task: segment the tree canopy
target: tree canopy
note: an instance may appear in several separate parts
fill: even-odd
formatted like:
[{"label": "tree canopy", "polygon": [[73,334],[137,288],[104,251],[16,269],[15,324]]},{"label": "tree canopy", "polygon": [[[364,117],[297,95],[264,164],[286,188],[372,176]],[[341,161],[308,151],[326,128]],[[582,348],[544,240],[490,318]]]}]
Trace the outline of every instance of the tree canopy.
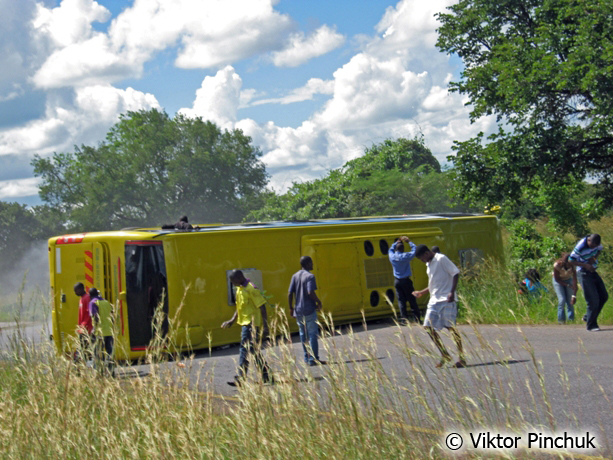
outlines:
[{"label": "tree canopy", "polygon": [[450,185],[449,173],[441,173],[440,164],[425,145],[423,139],[400,139],[388,140],[367,149],[363,155],[346,163],[342,168],[331,171],[323,178],[301,183],[296,183],[284,194],[269,193],[264,206],[250,213],[246,219],[259,221],[272,220],[305,220],[319,218],[352,217],[360,216],[450,211],[448,192]]},{"label": "tree canopy", "polygon": [[438,15],[441,24],[437,46],[443,51],[456,54],[465,62],[460,81],[451,83],[451,89],[467,96],[472,108],[471,117],[473,121],[485,115],[496,115],[500,129],[486,140],[482,134],[465,142],[457,142],[454,147],[457,155],[450,158],[456,169],[455,191],[459,197],[475,202],[481,200],[494,204],[520,199],[523,194],[541,190],[544,199],[557,197],[556,187],[568,184],[578,188],[587,177],[597,182],[598,203],[591,203],[600,206],[613,196],[613,14],[613,3],[608,0],[462,0],[449,8],[450,12]]},{"label": "tree canopy", "polygon": [[174,222],[181,214],[187,214],[192,222],[240,221],[252,207],[269,180],[264,165],[260,160],[261,153],[240,130],[222,131],[214,123],[180,115],[172,119],[164,112],[153,109],[148,111],[127,112],[108,133],[105,141],[96,146],[75,147],[74,153],[56,153],[50,158],[35,157],[32,163],[36,176],[42,178],[39,194],[44,202],[64,212],[69,226],[74,230],[115,229],[130,226],[157,225]]}]

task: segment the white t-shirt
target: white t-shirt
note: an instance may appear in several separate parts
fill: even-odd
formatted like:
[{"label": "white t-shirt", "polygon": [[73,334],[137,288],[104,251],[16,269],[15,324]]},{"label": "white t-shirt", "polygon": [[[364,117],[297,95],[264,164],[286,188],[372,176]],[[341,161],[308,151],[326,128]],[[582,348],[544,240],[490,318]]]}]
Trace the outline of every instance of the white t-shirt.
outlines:
[{"label": "white t-shirt", "polygon": [[[429,280],[429,291],[430,295],[429,304],[430,305],[440,302],[446,302],[448,296],[452,289],[454,275],[459,274],[459,270],[455,265],[447,256],[437,253],[434,257],[427,265],[427,273]],[[457,300],[457,292],[454,299]]]}]

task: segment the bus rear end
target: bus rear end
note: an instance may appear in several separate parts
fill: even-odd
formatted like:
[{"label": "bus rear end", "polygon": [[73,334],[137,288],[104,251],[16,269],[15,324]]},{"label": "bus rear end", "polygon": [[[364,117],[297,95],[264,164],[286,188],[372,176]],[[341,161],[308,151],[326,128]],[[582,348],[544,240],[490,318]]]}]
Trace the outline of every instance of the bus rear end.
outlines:
[{"label": "bus rear end", "polygon": [[72,353],[75,343],[76,331],[78,320],[79,297],[74,294],[74,284],[82,282],[87,290],[92,287],[96,287],[106,299],[113,300],[110,272],[110,257],[108,247],[105,243],[94,241],[87,238],[85,233],[51,238],[49,242],[49,255],[52,302],[52,313],[53,339],[59,353],[68,354]]}]

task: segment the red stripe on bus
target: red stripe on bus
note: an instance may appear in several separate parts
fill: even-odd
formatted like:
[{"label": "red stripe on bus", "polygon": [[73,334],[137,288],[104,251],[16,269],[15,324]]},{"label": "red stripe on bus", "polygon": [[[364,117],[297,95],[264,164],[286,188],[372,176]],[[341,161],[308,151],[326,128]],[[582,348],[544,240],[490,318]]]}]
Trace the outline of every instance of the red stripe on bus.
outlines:
[{"label": "red stripe on bus", "polygon": [[85,266],[88,270],[93,271],[93,265],[87,261],[85,261]]},{"label": "red stripe on bus", "polygon": [[[122,274],[121,271],[121,260],[118,256],[118,291],[121,295],[122,290],[121,279]],[[121,299],[119,300],[120,306],[121,331],[123,337],[124,334],[124,328],[123,307],[123,303]]]},{"label": "red stripe on bus", "polygon": [[128,245],[161,245],[164,243],[161,241],[155,241],[149,240],[145,240],[143,241],[126,241],[125,244]]},{"label": "red stripe on bus", "polygon": [[85,255],[91,259],[93,259],[93,253],[90,251],[85,251]]},{"label": "red stripe on bus", "polygon": [[146,351],[147,349],[147,347],[145,346],[139,346],[135,347],[131,347],[131,350],[134,351]]}]

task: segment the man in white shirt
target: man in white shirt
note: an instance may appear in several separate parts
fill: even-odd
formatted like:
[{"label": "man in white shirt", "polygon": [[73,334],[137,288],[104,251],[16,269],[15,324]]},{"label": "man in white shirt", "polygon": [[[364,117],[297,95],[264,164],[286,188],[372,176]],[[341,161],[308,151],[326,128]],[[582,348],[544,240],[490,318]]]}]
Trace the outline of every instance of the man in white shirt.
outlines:
[{"label": "man in white shirt", "polygon": [[449,329],[457,346],[459,358],[453,367],[464,368],[466,364],[460,335],[456,328],[457,304],[456,290],[459,277],[459,270],[447,256],[439,253],[434,254],[426,245],[420,244],[415,248],[415,256],[427,265],[428,287],[420,291],[414,291],[413,295],[418,298],[429,292],[430,296],[424,321],[424,326],[432,338],[443,357],[436,367],[442,367],[452,359],[442,342],[438,333],[443,328]]}]

